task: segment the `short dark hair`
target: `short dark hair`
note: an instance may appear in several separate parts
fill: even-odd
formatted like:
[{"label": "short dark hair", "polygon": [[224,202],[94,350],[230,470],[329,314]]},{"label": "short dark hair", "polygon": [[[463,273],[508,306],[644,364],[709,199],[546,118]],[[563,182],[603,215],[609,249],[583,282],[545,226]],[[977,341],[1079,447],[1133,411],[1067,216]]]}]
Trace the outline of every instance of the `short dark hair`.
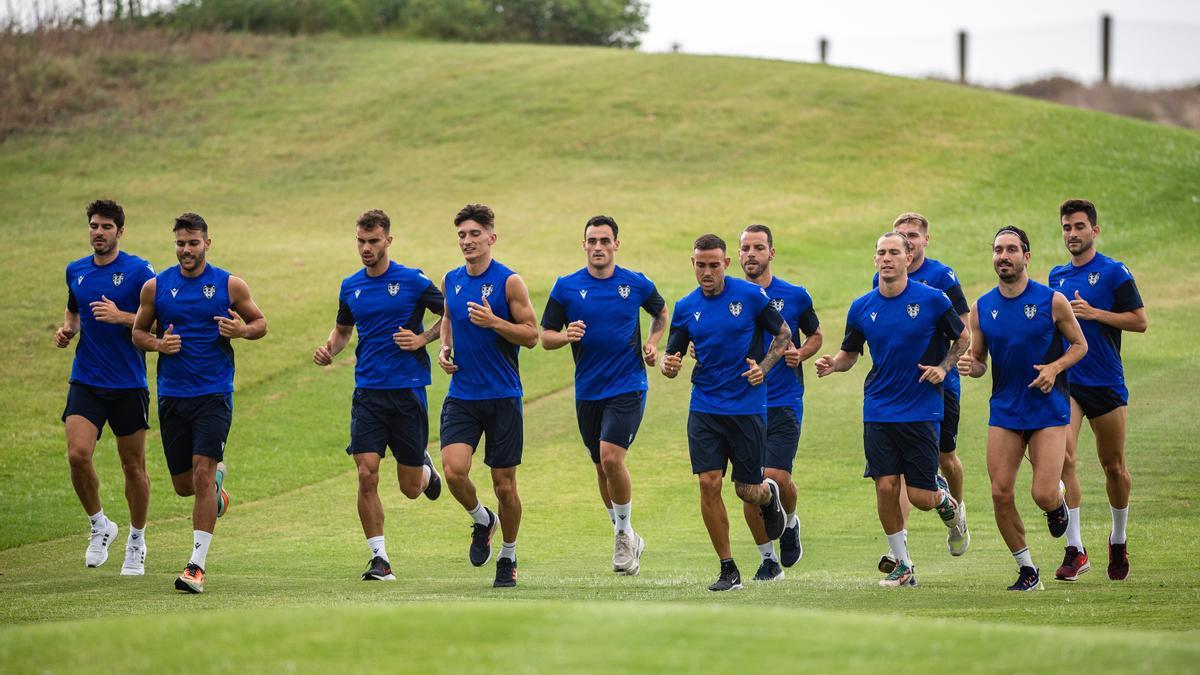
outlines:
[{"label": "short dark hair", "polygon": [[1078,212],[1084,212],[1088,217],[1090,224],[1094,226],[1097,224],[1097,213],[1095,205],[1090,201],[1079,199],[1069,199],[1062,203],[1060,207],[1060,218]]},{"label": "short dark hair", "polygon": [[1026,233],[1018,227],[1014,226],[1004,226],[997,231],[993,238],[993,240],[1002,234],[1008,233],[1017,236],[1021,242],[1023,251],[1027,253],[1031,250],[1030,245],[1030,241]]},{"label": "short dark hair", "polygon": [[888,237],[899,237],[904,243],[906,253],[912,253],[913,244],[904,235],[893,230],[883,234],[880,239]]},{"label": "short dark hair", "polygon": [[743,231],[743,233],[749,233],[754,232],[763,233],[766,235],[768,242],[768,247],[773,248],[773,237],[771,229],[767,226],[763,224],[750,224]]},{"label": "short dark hair", "polygon": [[614,239],[618,237],[618,226],[616,222],[612,217],[605,215],[598,215],[589,219],[585,225],[584,232],[585,238],[588,228],[596,226],[609,226],[612,231]]},{"label": "short dark hair", "polygon": [[386,213],[378,209],[371,209],[360,215],[356,222],[356,227],[369,230],[382,227],[384,234],[390,234],[390,220]]},{"label": "short dark hair", "polygon": [[694,250],[699,250],[701,251],[719,249],[724,253],[727,249],[725,241],[715,234],[705,234],[696,239],[694,243]]},{"label": "short dark hair", "polygon": [[184,229],[191,231],[199,231],[203,233],[207,236],[208,232],[208,226],[204,218],[195,213],[185,212],[176,218],[174,222],[173,231]]},{"label": "short dark hair", "polygon": [[474,221],[489,230],[494,230],[495,218],[493,210],[488,206],[481,204],[466,204],[457,214],[454,219],[454,224],[457,226],[468,220]]},{"label": "short dark hair", "polygon": [[118,229],[123,228],[125,218],[123,208],[113,200],[103,199],[92,201],[88,206],[86,211],[89,222],[92,216],[97,215],[107,218],[113,221]]}]

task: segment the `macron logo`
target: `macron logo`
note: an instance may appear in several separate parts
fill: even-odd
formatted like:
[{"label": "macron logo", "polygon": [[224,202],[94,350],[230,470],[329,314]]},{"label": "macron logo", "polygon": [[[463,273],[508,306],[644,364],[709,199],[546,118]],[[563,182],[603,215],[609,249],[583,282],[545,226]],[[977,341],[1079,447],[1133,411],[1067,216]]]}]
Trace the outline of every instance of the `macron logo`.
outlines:
[{"label": "macron logo", "polygon": [[587,291],[585,290],[580,290],[579,292],[581,296],[581,298],[586,299]]},{"label": "macron logo", "polygon": [[991,315],[994,320],[997,318],[998,314],[998,310],[991,310]]},{"label": "macron logo", "polygon": [[455,285],[454,288],[456,295],[458,294],[461,289],[461,285]]},{"label": "macron logo", "polygon": [[699,321],[701,316],[701,312],[697,311],[698,312],[694,312],[694,317],[696,321]]},{"label": "macron logo", "polygon": [[174,289],[170,289],[170,291],[172,298],[176,297],[178,290],[177,288],[172,288]]},{"label": "macron logo", "polygon": [[361,289],[355,289],[354,294],[354,295],[357,300],[359,298],[361,293]]},{"label": "macron logo", "polygon": [[871,312],[870,315],[870,317],[873,322],[876,320],[877,314],[876,312]]}]

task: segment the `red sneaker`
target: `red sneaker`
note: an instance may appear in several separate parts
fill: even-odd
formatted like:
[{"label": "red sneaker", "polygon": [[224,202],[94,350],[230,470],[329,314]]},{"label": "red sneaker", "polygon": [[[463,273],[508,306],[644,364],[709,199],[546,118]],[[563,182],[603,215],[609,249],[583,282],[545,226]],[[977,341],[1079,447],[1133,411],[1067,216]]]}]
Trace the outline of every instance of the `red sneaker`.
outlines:
[{"label": "red sneaker", "polygon": [[1085,549],[1082,551],[1072,545],[1065,548],[1065,555],[1062,564],[1056,572],[1055,577],[1057,580],[1068,581],[1076,581],[1080,575],[1090,570],[1090,563]]},{"label": "red sneaker", "polygon": [[1129,576],[1129,563],[1126,543],[1118,544],[1109,543],[1109,561],[1107,571],[1109,579],[1115,581],[1123,581]]}]

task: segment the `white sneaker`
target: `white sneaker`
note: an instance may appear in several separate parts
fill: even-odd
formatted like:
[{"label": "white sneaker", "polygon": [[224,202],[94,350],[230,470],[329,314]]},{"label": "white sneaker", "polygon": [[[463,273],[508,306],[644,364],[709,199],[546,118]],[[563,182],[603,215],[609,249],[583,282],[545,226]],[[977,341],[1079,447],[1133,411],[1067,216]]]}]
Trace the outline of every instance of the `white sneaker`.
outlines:
[{"label": "white sneaker", "polygon": [[967,526],[964,503],[959,503],[957,512],[958,516],[953,526],[949,528],[947,536],[947,545],[951,555],[957,557],[965,554],[970,544],[970,534]]},{"label": "white sneaker", "polygon": [[143,542],[137,545],[127,543],[125,560],[120,571],[120,576],[142,576],[146,572],[144,567],[146,552],[146,544]]},{"label": "white sneaker", "polygon": [[614,538],[614,549],[613,562],[614,572],[624,575],[631,576],[637,575],[640,570],[640,557],[644,549],[644,540],[635,532],[631,530],[627,532],[617,532]]},{"label": "white sneaker", "polygon": [[108,561],[109,547],[118,535],[118,525],[110,519],[105,529],[98,532],[94,531],[90,534],[88,546],[85,553],[85,560],[87,567],[98,567]]}]

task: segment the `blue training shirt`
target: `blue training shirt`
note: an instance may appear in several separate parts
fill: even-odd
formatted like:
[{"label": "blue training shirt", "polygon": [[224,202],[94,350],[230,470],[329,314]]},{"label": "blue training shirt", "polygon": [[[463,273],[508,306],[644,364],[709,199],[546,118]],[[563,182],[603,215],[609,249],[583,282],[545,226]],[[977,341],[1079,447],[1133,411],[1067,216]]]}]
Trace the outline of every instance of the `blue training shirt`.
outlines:
[{"label": "blue training shirt", "polygon": [[1015,298],[1005,298],[997,286],[978,300],[978,319],[992,362],[992,389],[989,425],[1008,429],[1025,431],[1065,425],[1071,422],[1066,373],[1059,374],[1050,395],[1028,386],[1039,375],[1033,366],[1052,362],[1062,356],[1064,339],[1053,318],[1052,303],[1055,292],[1045,285],[1029,279],[1026,289]]},{"label": "blue training shirt", "polygon": [[[1125,264],[1098,253],[1087,264],[1077,267],[1070,262],[1053,268],[1049,275],[1049,287],[1061,293],[1070,301],[1075,299],[1076,292],[1095,308],[1116,313],[1128,312],[1145,306],[1132,275]],[[1125,388],[1123,365],[1120,354],[1122,330],[1094,320],[1078,319],[1089,348],[1088,352],[1067,374],[1069,383],[1082,385]]]},{"label": "blue training shirt", "polygon": [[470,276],[465,265],[447,273],[445,281],[446,301],[453,339],[453,359],[459,370],[452,375],[447,397],[465,400],[478,400],[519,397],[523,395],[518,366],[519,346],[508,341],[492,329],[480,327],[470,323],[467,302],[481,304],[485,296],[495,316],[511,322],[511,316],[506,295],[506,282],[516,272],[493,259],[486,270],[478,276]]},{"label": "blue training shirt", "polygon": [[353,325],[359,334],[356,349],[355,381],[357,387],[371,389],[401,389],[425,387],[431,384],[430,359],[425,348],[407,352],[396,345],[391,336],[401,327],[419,334],[425,331],[423,319],[426,309],[440,315],[443,311],[443,294],[421,270],[404,266],[391,260],[388,269],[378,276],[369,276],[365,267],[343,280],[339,294],[338,324],[345,326]]},{"label": "blue training shirt", "polygon": [[221,337],[215,316],[228,316],[231,305],[229,291],[230,273],[207,263],[204,270],[197,278],[184,277],[178,265],[166,269],[157,276],[155,307],[160,334],[173,324],[173,332],[181,337],[181,350],[173,355],[159,354],[157,376],[159,397],[193,397],[218,393],[228,393],[234,390],[234,354],[229,339]]},{"label": "blue training shirt", "polygon": [[639,307],[656,317],[665,306],[665,302],[650,279],[643,274],[616,266],[610,278],[599,279],[591,275],[587,267],[557,279],[550,293],[541,322],[542,328],[559,331],[573,321],[583,321],[586,327],[584,337],[578,342],[570,343],[575,366],[575,395],[577,400],[600,400],[626,393],[646,391],[648,387],[641,347],[641,324],[639,318]]},{"label": "blue training shirt", "polygon": [[[819,328],[819,321],[814,309],[811,297],[804,287],[791,284],[775,275],[766,290],[771,306],[778,311],[791,330],[793,344],[799,346],[805,337],[813,334]],[[764,383],[767,388],[767,407],[802,407],[804,388],[802,367],[790,368],[782,358],[767,375]],[[764,337],[764,344],[769,345],[775,335],[768,332]]]},{"label": "blue training shirt", "polygon": [[120,250],[115,259],[106,265],[96,265],[92,254],[66,265],[66,281],[68,292],[67,309],[80,316],[80,332],[69,382],[103,388],[122,389],[147,388],[145,354],[132,344],[130,327],[95,320],[90,304],[107,296],[123,312],[136,313],[140,302],[140,291],[144,283],[155,275],[148,261]]},{"label": "blue training shirt", "polygon": [[943,417],[942,385],[919,381],[922,373],[917,364],[938,365],[948,353],[948,342],[959,338],[964,326],[947,296],[939,290],[910,281],[898,296],[886,298],[876,289],[856,299],[848,311],[845,336],[841,347],[842,351],[862,353],[864,343],[870,347],[872,367],[864,382],[863,422],[900,422],[941,421]]},{"label": "blue training shirt", "polygon": [[[951,268],[937,260],[927,257],[917,270],[908,273],[908,278],[942,291],[951,302],[956,313],[961,317],[969,312],[969,306],[959,281]],[[951,393],[955,398],[959,398],[961,386],[960,379],[956,369],[952,369],[943,382],[944,390]],[[877,288],[879,284],[878,272],[873,277],[872,287]]]},{"label": "blue training shirt", "polygon": [[784,321],[778,311],[771,306],[766,292],[755,284],[739,279],[726,277],[723,290],[715,296],[707,297],[699,287],[677,302],[674,307],[666,354],[687,354],[689,341],[695,344],[696,362],[692,375],[690,411],[720,415],[766,414],[766,385],[752,386],[742,374],[748,369],[746,357],[761,362],[770,342],[764,342],[764,334],[775,335]]}]

